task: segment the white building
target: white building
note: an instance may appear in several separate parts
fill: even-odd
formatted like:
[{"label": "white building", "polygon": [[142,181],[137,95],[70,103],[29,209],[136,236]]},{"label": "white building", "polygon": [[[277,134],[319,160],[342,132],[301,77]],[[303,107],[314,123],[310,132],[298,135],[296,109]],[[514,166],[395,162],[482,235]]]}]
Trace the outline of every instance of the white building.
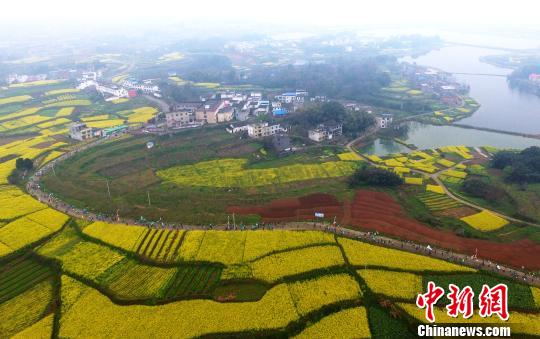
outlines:
[{"label": "white building", "polygon": [[152,85],[151,82],[146,81],[148,82],[142,84],[137,82],[127,80],[123,81],[122,86],[131,89],[139,90],[145,93],[150,94],[157,93],[161,91],[157,85]]},{"label": "white building", "polygon": [[328,126],[321,124],[316,128],[308,131],[308,138],[314,141],[319,142],[326,140],[331,140],[337,136],[342,135],[342,124],[332,125],[334,126]]},{"label": "white building", "polygon": [[380,116],[376,117],[376,121],[378,126],[381,128],[388,128],[391,123],[392,123],[393,119],[393,115],[391,114],[383,114]]},{"label": "white building", "polygon": [[248,124],[244,123],[240,124],[230,124],[226,129],[227,132],[233,134],[242,132],[246,131],[247,133],[248,129]]},{"label": "white building", "polygon": [[69,133],[71,138],[77,140],[81,141],[89,139],[93,137],[93,129],[85,124],[83,123],[75,123],[69,126]]},{"label": "white building", "polygon": [[279,132],[286,132],[286,129],[282,128],[279,124],[270,125],[266,122],[264,123],[255,123],[247,125],[248,136],[252,138],[260,138],[270,136],[275,134]]},{"label": "white building", "polygon": [[308,95],[308,92],[304,90],[297,90],[294,92],[287,92],[282,94],[275,97],[275,99],[283,103],[289,104],[294,103],[304,103],[305,99]]}]

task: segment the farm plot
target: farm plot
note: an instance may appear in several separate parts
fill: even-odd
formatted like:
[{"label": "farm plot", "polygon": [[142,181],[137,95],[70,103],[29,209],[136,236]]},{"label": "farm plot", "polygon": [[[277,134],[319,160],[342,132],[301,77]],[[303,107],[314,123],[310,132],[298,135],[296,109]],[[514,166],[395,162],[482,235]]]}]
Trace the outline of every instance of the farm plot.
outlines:
[{"label": "farm plot", "polygon": [[222,269],[218,266],[204,265],[196,265],[192,266],[183,266],[179,267],[174,277],[164,292],[164,298],[169,299],[177,299],[198,296],[209,296],[218,283],[219,283]]},{"label": "farm plot", "polygon": [[417,195],[418,199],[427,206],[429,210],[434,211],[439,211],[463,206],[460,203],[452,199],[445,195],[441,195],[440,193],[429,192],[425,192]]},{"label": "farm plot", "polygon": [[162,297],[165,291],[165,288],[176,272],[177,268],[164,268],[140,264],[134,260],[129,259],[125,259],[119,262],[103,275],[106,276],[102,279],[104,286],[112,292],[117,298],[128,300],[138,300],[155,298],[158,299]]},{"label": "farm plot", "polygon": [[54,288],[51,280],[46,280],[32,286],[30,289],[0,304],[0,337],[5,338],[9,338],[38,322],[50,307],[54,296]]},{"label": "farm plot", "polygon": [[72,245],[67,249],[60,251],[51,250],[47,244],[40,248],[39,253],[51,257],[55,258],[61,261],[62,269],[66,271],[86,279],[97,281],[99,276],[126,257],[125,256],[104,246],[85,241],[81,241],[74,243],[68,242]]},{"label": "farm plot", "polygon": [[27,214],[46,208],[46,206],[27,194],[23,192],[18,188],[14,186],[0,186],[0,220],[10,220],[21,216]]},{"label": "farm plot", "polygon": [[246,169],[247,159],[222,159],[202,162],[192,165],[179,166],[157,171],[157,175],[165,181],[174,183],[178,185],[218,187],[249,187],[283,183],[321,178],[327,178],[351,175],[358,166],[356,162],[348,161],[343,161],[327,162],[316,164],[297,164],[286,166],[272,168],[258,169]]},{"label": "farm plot", "polygon": [[460,219],[465,222],[474,228],[484,232],[493,231],[503,227],[508,224],[507,220],[492,213],[486,210],[479,212],[479,213],[467,216]]},{"label": "farm plot", "polygon": [[45,280],[49,279],[52,275],[52,272],[50,268],[32,259],[22,256],[20,256],[4,264],[0,272],[0,304],[26,291]]},{"label": "farm plot", "polygon": [[301,315],[305,315],[322,307],[325,305],[340,301],[360,299],[362,296],[362,292],[353,277],[347,274],[338,274],[325,276],[305,281],[301,281],[288,284],[290,294],[298,312]]},{"label": "farm plot", "polygon": [[129,251],[134,252],[138,243],[148,230],[146,227],[138,226],[130,226],[119,224],[114,224],[98,221],[87,226],[83,229],[83,233],[91,237],[98,239],[114,246]]},{"label": "farm plot", "polygon": [[[61,317],[59,337],[78,337],[82,336],[101,337],[107,336],[118,337],[126,336],[131,337],[146,333],[153,333],[161,337],[174,337],[180,333],[187,337],[194,337],[206,334],[283,328],[292,321],[296,320],[298,316],[290,295],[287,285],[283,284],[275,287],[268,291],[262,299],[256,302],[238,303],[222,303],[209,300],[194,300],[182,301],[156,306],[137,305],[127,306],[120,306],[113,303],[99,292],[80,283],[64,275],[62,279],[62,299],[66,298],[68,303],[68,310]],[[69,296],[72,290],[80,291],[80,296],[74,300]]]},{"label": "farm plot", "polygon": [[47,208],[18,219],[0,228],[0,242],[7,247],[0,255],[4,255],[20,249],[37,241],[59,230],[69,218],[65,215],[52,209]]},{"label": "farm plot", "polygon": [[138,241],[135,245],[135,252],[141,257],[160,262],[171,262],[179,260],[178,256],[179,248],[182,242],[184,231],[179,230],[147,229],[144,233],[139,236]]},{"label": "farm plot", "polygon": [[414,300],[418,293],[423,293],[422,276],[410,273],[380,270],[364,269],[357,272],[375,294],[381,294],[393,298]]},{"label": "farm plot", "polygon": [[0,98],[0,105],[4,105],[7,104],[24,102],[32,99],[33,98],[29,95],[19,95],[21,96],[17,96],[2,98]]},{"label": "farm plot", "polygon": [[321,270],[343,265],[345,264],[341,252],[337,246],[318,246],[284,252],[266,256],[252,263],[251,268],[253,278],[262,280],[272,283],[286,277],[296,275],[315,270]]},{"label": "farm plot", "polygon": [[444,261],[402,251],[380,247],[357,241],[339,237],[338,241],[342,245],[349,260],[352,265],[360,267],[382,267],[417,272],[431,271],[448,272],[473,272],[476,270]]},{"label": "farm plot", "polygon": [[371,337],[371,334],[368,321],[366,309],[363,307],[357,307],[339,311],[323,318],[305,329],[298,335],[294,338],[316,339],[361,338],[367,338]]}]

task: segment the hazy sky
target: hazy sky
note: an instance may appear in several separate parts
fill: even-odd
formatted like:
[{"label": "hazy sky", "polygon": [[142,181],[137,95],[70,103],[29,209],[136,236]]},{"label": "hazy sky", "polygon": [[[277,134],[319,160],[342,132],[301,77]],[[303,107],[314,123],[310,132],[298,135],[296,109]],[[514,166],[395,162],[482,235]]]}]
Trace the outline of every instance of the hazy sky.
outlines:
[{"label": "hazy sky", "polygon": [[329,0],[321,1],[283,0],[260,1],[252,0],[221,0],[216,1],[202,0],[179,1],[155,0],[93,0],[87,1],[65,0],[3,0],[0,15],[2,21],[16,21],[25,23],[49,21],[57,23],[65,20],[82,25],[91,25],[102,20],[110,22],[122,22],[126,20],[141,20],[141,18],[158,18],[180,20],[243,20],[282,23],[301,23],[325,26],[343,25],[404,24],[427,24],[431,25],[452,24],[498,25],[505,23],[515,26],[531,26],[540,27],[540,0],[494,0],[490,1],[478,0]]}]

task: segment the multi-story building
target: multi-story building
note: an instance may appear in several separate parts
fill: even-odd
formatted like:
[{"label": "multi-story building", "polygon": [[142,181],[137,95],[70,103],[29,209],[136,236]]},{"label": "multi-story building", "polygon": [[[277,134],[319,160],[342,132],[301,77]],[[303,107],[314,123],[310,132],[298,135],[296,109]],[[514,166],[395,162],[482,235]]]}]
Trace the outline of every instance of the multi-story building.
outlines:
[{"label": "multi-story building", "polygon": [[183,110],[181,111],[177,111],[165,113],[166,120],[166,124],[168,128],[172,128],[184,126],[190,124],[194,122],[194,115],[193,111],[187,110]]},{"label": "multi-story building", "polygon": [[75,123],[69,126],[69,134],[71,138],[77,140],[81,141],[89,139],[93,137],[93,129],[85,124],[83,123]]},{"label": "multi-story building", "polygon": [[195,113],[195,120],[210,124],[212,124],[224,121],[229,121],[233,119],[234,115],[234,110],[231,115],[227,112],[220,115],[220,119],[226,119],[231,118],[228,120],[222,120],[218,121],[218,112],[224,108],[229,106],[229,101],[211,99],[204,102],[202,106],[197,109]]},{"label": "multi-story building", "polygon": [[342,135],[342,124],[328,125],[320,124],[314,129],[308,131],[308,138],[314,141],[319,142],[326,140],[332,140],[337,136]]},{"label": "multi-story building", "polygon": [[267,122],[262,123],[257,123],[249,124],[247,129],[249,137],[254,138],[261,138],[273,135],[279,132],[286,132],[286,129],[282,128],[279,124],[275,124],[271,125]]},{"label": "multi-story building", "polygon": [[382,114],[381,116],[377,116],[376,119],[377,125],[381,128],[388,128],[391,123],[392,123],[393,119],[393,115],[391,114]]}]

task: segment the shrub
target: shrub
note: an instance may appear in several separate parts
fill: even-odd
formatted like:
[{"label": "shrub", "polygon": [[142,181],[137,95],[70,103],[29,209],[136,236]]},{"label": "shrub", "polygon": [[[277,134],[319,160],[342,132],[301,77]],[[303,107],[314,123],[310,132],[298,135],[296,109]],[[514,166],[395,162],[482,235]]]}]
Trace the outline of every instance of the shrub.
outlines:
[{"label": "shrub", "polygon": [[351,187],[357,187],[363,184],[366,184],[378,186],[397,186],[403,184],[403,180],[400,176],[393,172],[383,169],[370,166],[369,167],[361,168],[356,171],[350,178],[349,183]]}]

